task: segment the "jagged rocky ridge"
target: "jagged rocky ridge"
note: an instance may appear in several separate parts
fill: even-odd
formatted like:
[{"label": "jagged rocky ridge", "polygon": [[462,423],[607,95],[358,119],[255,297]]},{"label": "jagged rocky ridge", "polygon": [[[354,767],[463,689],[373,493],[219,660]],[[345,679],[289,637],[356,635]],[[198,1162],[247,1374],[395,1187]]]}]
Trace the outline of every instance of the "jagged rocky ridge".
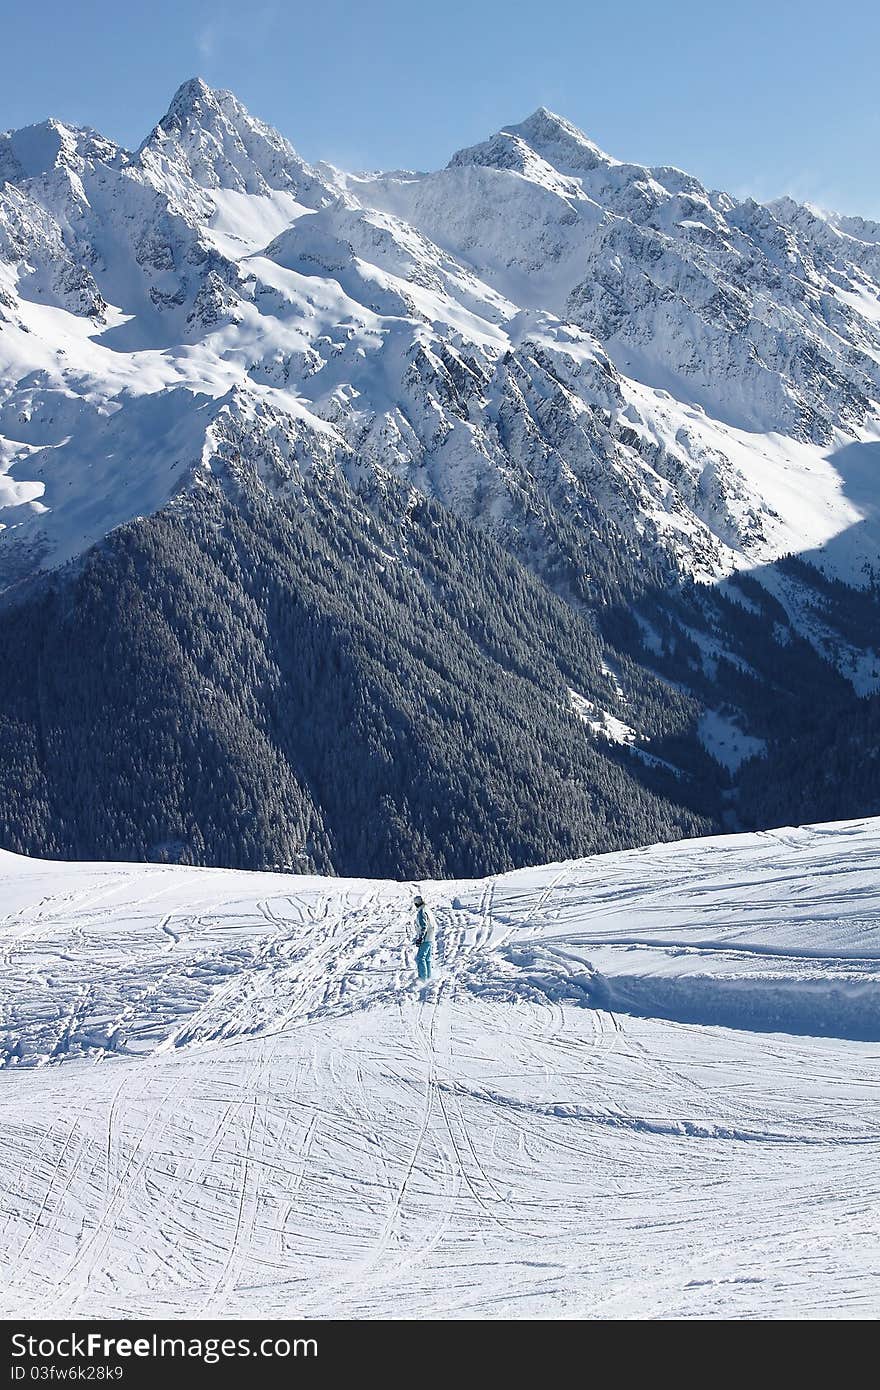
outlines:
[{"label": "jagged rocky ridge", "polygon": [[[56,122],[0,136],[0,572],[3,641],[18,643],[4,686],[5,844],[54,853],[180,854],[216,863],[307,862],[354,872],[467,872],[784,814],[789,803],[821,817],[840,786],[799,785],[797,758],[870,726],[878,671],[876,439],[880,385],[880,228],[859,219],[824,216],[785,200],[767,207],[708,191],[681,171],[620,164],[544,109],[428,174],[354,175],[308,164],[233,97],[190,81],[136,153]],[[446,560],[472,579],[482,669],[474,687],[510,679],[517,622],[501,624],[485,564],[524,566],[558,606],[529,651],[531,691],[495,704],[476,746],[451,696],[437,726],[416,701],[409,718],[415,791],[384,775],[402,755],[363,731],[359,780],[348,810],[376,827],[373,840],[346,841],[343,794],[304,769],[304,743],[329,749],[343,725],[297,732],[278,715],[267,691],[309,683],[282,651],[268,592],[251,593],[256,551],[272,555],[287,602],[302,594],[315,532],[299,530],[295,561],[278,539],[323,508],[336,587],[321,590],[354,665],[345,668],[365,707],[381,699],[360,665],[383,625],[386,555],[372,544],[372,528],[403,529],[429,498]],[[219,796],[256,817],[247,852],[187,788],[186,732],[202,720],[204,692],[190,671],[193,591],[219,593],[212,623],[238,649],[262,632],[266,680],[223,678],[226,727],[250,728],[233,791],[210,780],[232,755],[216,731],[194,756]],[[161,729],[141,710],[144,746],[116,769],[140,809],[126,820],[103,773],[48,754],[75,734],[62,697],[72,661],[112,722],[135,705],[127,685],[175,672],[179,701]],[[406,660],[382,698],[392,726],[461,645],[461,615],[432,609],[436,648],[408,637]],[[458,767],[460,806],[475,811],[487,763],[513,760],[468,832],[422,821],[421,802],[456,800],[425,749],[447,742],[438,767]],[[592,807],[557,795],[551,816],[522,767],[569,759],[576,785],[594,790]],[[419,631],[425,599],[421,549],[407,545],[394,558],[410,577],[394,632]],[[159,642],[148,614],[113,606],[133,554],[170,632]],[[217,509],[250,538],[218,587],[211,544]],[[520,697],[543,707],[541,736],[510,743]],[[101,622],[126,632],[136,663],[100,659]],[[166,513],[178,539],[179,575],[154,556]],[[352,526],[357,532],[363,612],[350,614]],[[763,796],[767,758],[787,769],[772,811]],[[85,655],[71,644],[87,593],[93,644]],[[574,675],[567,654],[571,621],[592,653]],[[846,814],[874,809],[870,775]],[[148,811],[140,810],[147,762],[158,771]],[[265,788],[289,775],[291,792],[276,803]]]}]

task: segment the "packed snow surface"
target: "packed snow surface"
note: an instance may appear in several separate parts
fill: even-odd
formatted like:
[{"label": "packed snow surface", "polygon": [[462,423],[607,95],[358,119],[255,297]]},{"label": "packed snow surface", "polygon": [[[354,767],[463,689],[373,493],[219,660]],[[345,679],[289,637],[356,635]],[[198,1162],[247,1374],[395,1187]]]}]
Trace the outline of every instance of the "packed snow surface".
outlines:
[{"label": "packed snow surface", "polygon": [[880,819],[667,845],[469,882],[419,885],[437,914],[440,975],[422,990],[414,981],[412,886],[147,865],[43,863],[0,853],[3,1226],[1,1314],[10,1317],[250,1316],[443,1317],[872,1317],[880,1313]]}]

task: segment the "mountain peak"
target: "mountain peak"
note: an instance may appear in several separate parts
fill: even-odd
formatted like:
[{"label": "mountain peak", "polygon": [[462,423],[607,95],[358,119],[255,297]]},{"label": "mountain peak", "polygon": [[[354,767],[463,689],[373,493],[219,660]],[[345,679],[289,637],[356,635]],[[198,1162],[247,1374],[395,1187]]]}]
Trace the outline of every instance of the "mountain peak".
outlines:
[{"label": "mountain peak", "polygon": [[598,168],[607,169],[619,163],[604,152],[571,122],[541,105],[521,123],[504,126],[487,140],[456,152],[449,166],[483,165],[527,173],[541,182],[546,182],[549,168],[564,177],[580,177]]},{"label": "mountain peak", "polygon": [[566,118],[542,104],[520,123],[503,127],[508,130],[514,130],[520,133],[551,134],[564,134],[578,138],[589,143],[585,134]]},{"label": "mountain peak", "polygon": [[224,188],[258,194],[273,189],[295,191],[310,188],[315,182],[313,173],[300,159],[291,145],[272,127],[253,116],[232,92],[212,88],[198,76],[186,80],[176,91],[166,113],[141,146],[136,157],[143,166],[172,165],[204,188]]},{"label": "mountain peak", "polygon": [[192,114],[200,104],[210,101],[214,95],[213,91],[201,77],[195,76],[182,83],[173,96],[164,120],[173,115]]},{"label": "mountain peak", "polygon": [[13,182],[39,177],[59,168],[75,169],[81,167],[83,159],[90,157],[112,158],[119,148],[115,144],[89,129],[65,124],[55,118],[51,118],[20,129],[0,133],[0,182],[4,179]]},{"label": "mountain peak", "polygon": [[600,164],[610,165],[616,162],[574,124],[545,106],[541,105],[521,123],[504,127],[504,133],[520,138],[539,154],[561,169],[571,168],[578,170],[595,167]]},{"label": "mountain peak", "polygon": [[149,138],[153,138],[159,131],[166,135],[194,125],[203,129],[214,127],[225,113],[237,122],[258,125],[231,91],[211,88],[201,77],[194,76],[183,83],[174,94],[165,115],[159,122]]},{"label": "mountain peak", "polygon": [[232,91],[209,86],[201,77],[195,76],[185,81],[175,92],[165,114],[144,142],[141,149],[153,142],[174,137],[188,141],[205,133],[218,140],[259,138],[276,148],[292,152],[292,147],[275,129],[252,115]]}]

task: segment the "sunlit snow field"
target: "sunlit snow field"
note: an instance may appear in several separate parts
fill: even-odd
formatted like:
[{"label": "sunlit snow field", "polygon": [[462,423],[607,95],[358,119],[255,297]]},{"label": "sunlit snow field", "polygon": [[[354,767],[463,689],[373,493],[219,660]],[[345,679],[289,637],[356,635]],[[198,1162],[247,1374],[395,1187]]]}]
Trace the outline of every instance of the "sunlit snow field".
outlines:
[{"label": "sunlit snow field", "polygon": [[142,865],[44,863],[0,853],[0,1107],[2,1316],[166,1316],[519,1317],[872,1317],[880,1306],[880,820],[669,845],[521,872],[478,883],[421,884],[438,917],[439,976],[421,991],[414,979],[412,886]]}]

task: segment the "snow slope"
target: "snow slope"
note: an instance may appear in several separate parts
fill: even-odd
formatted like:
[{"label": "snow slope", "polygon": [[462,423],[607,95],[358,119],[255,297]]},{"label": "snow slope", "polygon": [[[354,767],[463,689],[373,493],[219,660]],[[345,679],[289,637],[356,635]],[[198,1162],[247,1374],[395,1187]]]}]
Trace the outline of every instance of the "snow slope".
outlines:
[{"label": "snow slope", "polygon": [[410,888],[404,885],[121,864],[56,864],[0,854],[3,1210],[1,1310],[6,1317],[329,1315],[360,1317],[871,1317],[880,1312],[878,1194],[880,1015],[880,820],[669,845],[510,874],[484,882],[422,885],[438,916],[441,974],[421,994],[414,985]]},{"label": "snow slope", "polygon": [[[0,137],[0,590],[76,556],[122,521],[160,507],[211,469],[215,444],[205,399],[236,414],[246,455],[258,458],[261,440],[246,427],[267,403],[296,434],[296,467],[306,470],[327,457],[353,474],[390,472],[506,536],[545,522],[548,505],[588,532],[601,515],[632,547],[706,580],[792,551],[810,551],[829,572],[859,584],[877,568],[880,551],[876,491],[880,381],[880,230],[861,219],[826,216],[785,200],[767,207],[707,190],[681,171],[625,164],[606,155],[570,124],[544,109],[453,157],[447,168],[425,174],[352,175],[306,164],[283,137],[247,112],[234,96],[193,79],[179,88],[165,116],[135,153],[54,120]],[[855,441],[873,451],[856,487],[840,451]],[[142,420],[151,421],[151,451],[140,449]]]}]

